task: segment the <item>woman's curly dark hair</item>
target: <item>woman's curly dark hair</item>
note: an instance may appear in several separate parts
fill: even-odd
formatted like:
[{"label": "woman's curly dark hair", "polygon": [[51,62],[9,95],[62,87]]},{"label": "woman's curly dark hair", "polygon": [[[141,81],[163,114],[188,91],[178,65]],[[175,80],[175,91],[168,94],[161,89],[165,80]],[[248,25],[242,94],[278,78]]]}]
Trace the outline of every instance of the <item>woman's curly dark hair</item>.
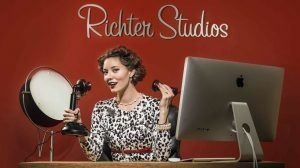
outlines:
[{"label": "woman's curly dark hair", "polygon": [[135,85],[140,81],[142,81],[146,74],[146,72],[145,68],[142,64],[142,60],[141,59],[136,53],[124,46],[118,46],[118,47],[111,49],[110,49],[98,58],[99,69],[103,72],[103,66],[104,62],[107,58],[114,57],[119,57],[122,64],[127,67],[130,71],[135,70],[135,73],[133,77],[131,82]]}]

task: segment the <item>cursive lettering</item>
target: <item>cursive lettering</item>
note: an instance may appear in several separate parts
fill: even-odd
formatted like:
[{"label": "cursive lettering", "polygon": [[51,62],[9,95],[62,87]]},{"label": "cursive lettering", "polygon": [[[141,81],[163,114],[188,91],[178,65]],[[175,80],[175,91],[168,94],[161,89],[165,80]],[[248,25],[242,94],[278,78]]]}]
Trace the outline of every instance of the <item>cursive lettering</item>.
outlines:
[{"label": "cursive lettering", "polygon": [[[154,29],[151,23],[136,16],[132,13],[126,17],[122,9],[118,12],[118,19],[112,20],[108,17],[108,13],[102,6],[95,4],[85,4],[79,8],[78,13],[79,18],[85,20],[86,28],[86,34],[87,38],[91,38],[91,35],[102,37],[103,35],[109,37],[119,37],[123,36],[138,37],[153,37],[155,33]],[[219,38],[217,37],[225,38],[229,36],[228,29],[229,31],[229,25],[225,23],[218,24],[207,20],[206,17],[206,13],[203,9],[200,13],[200,19],[195,23],[190,22],[188,18],[183,15],[176,6],[168,4],[163,6],[158,10],[157,14],[159,22],[163,25],[163,28],[159,30],[159,34],[160,38],[168,40],[173,39],[177,37],[208,38]],[[169,23],[171,18],[172,23],[173,24]]]},{"label": "cursive lettering", "polygon": [[[86,20],[87,38],[91,38],[91,33],[89,32],[93,32],[98,36],[102,36],[102,34],[98,31],[102,30],[100,26],[104,26],[105,35],[108,36],[119,37],[124,35],[126,36],[130,36],[135,37],[133,36],[142,37],[152,37],[154,34],[151,23],[145,21],[133,16],[132,12],[130,16],[124,20],[123,17],[123,11],[121,10],[120,9],[118,21],[110,21],[107,14],[106,10],[102,7],[98,5],[94,4],[86,4],[79,8],[78,12],[78,16],[82,19]],[[100,18],[100,21],[92,23],[91,19],[92,9],[97,10],[103,13],[103,18]],[[83,9],[87,9],[87,15],[86,17],[82,15],[82,10],[85,10]]]},{"label": "cursive lettering", "polygon": [[[182,13],[180,13],[177,7],[173,5],[165,5],[160,8],[158,12],[158,18],[161,23],[169,30],[169,34],[160,33],[160,37],[164,39],[172,39],[176,37],[176,36],[185,37],[220,37],[224,38],[228,36],[227,29],[228,31],[229,27],[227,24],[223,23],[219,25],[214,23],[212,24],[205,20],[205,13],[204,9],[201,13],[201,17],[200,22],[196,23],[197,24],[189,23],[188,21],[189,19],[183,17]],[[176,21],[177,25],[176,27],[169,24],[163,19],[164,11],[168,8],[172,9],[175,13],[174,17],[173,17]]]}]

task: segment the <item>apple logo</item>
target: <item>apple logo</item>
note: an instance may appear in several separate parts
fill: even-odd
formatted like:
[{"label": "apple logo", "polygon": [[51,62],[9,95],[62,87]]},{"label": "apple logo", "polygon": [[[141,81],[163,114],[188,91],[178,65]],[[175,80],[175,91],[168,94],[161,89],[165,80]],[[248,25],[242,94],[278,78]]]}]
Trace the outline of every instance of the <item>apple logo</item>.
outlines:
[{"label": "apple logo", "polygon": [[237,87],[238,87],[242,88],[244,85],[244,79],[242,75],[239,75],[241,76],[236,79],[236,83]]}]

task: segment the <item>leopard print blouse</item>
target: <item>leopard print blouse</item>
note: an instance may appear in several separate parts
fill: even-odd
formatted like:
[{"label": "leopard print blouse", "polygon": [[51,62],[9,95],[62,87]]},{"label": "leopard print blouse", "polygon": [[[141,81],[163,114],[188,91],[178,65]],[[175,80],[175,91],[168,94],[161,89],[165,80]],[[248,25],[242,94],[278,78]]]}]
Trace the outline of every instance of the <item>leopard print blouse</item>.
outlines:
[{"label": "leopard print blouse", "polygon": [[102,153],[103,143],[106,140],[110,148],[116,150],[133,150],[147,148],[151,147],[152,151],[147,153],[112,153],[112,157],[114,161],[166,161],[170,154],[170,130],[156,130],[156,124],[158,123],[159,109],[159,100],[143,94],[142,98],[136,107],[131,111],[125,111],[118,108],[117,101],[113,98],[103,101],[99,101],[95,106],[92,115],[91,134],[86,138],[87,142],[80,142],[80,144],[89,159],[95,161],[99,160]]}]

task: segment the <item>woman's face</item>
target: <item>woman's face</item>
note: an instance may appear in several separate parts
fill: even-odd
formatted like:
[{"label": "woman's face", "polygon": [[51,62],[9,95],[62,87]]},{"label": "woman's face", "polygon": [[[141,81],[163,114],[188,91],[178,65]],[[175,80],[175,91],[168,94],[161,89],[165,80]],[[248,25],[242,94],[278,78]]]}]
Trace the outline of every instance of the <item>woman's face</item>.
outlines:
[{"label": "woman's face", "polygon": [[111,92],[116,93],[124,91],[128,86],[130,83],[131,85],[130,77],[133,76],[132,71],[129,71],[127,67],[122,64],[119,57],[110,57],[105,60],[103,66],[104,81],[106,82],[111,91]]}]

